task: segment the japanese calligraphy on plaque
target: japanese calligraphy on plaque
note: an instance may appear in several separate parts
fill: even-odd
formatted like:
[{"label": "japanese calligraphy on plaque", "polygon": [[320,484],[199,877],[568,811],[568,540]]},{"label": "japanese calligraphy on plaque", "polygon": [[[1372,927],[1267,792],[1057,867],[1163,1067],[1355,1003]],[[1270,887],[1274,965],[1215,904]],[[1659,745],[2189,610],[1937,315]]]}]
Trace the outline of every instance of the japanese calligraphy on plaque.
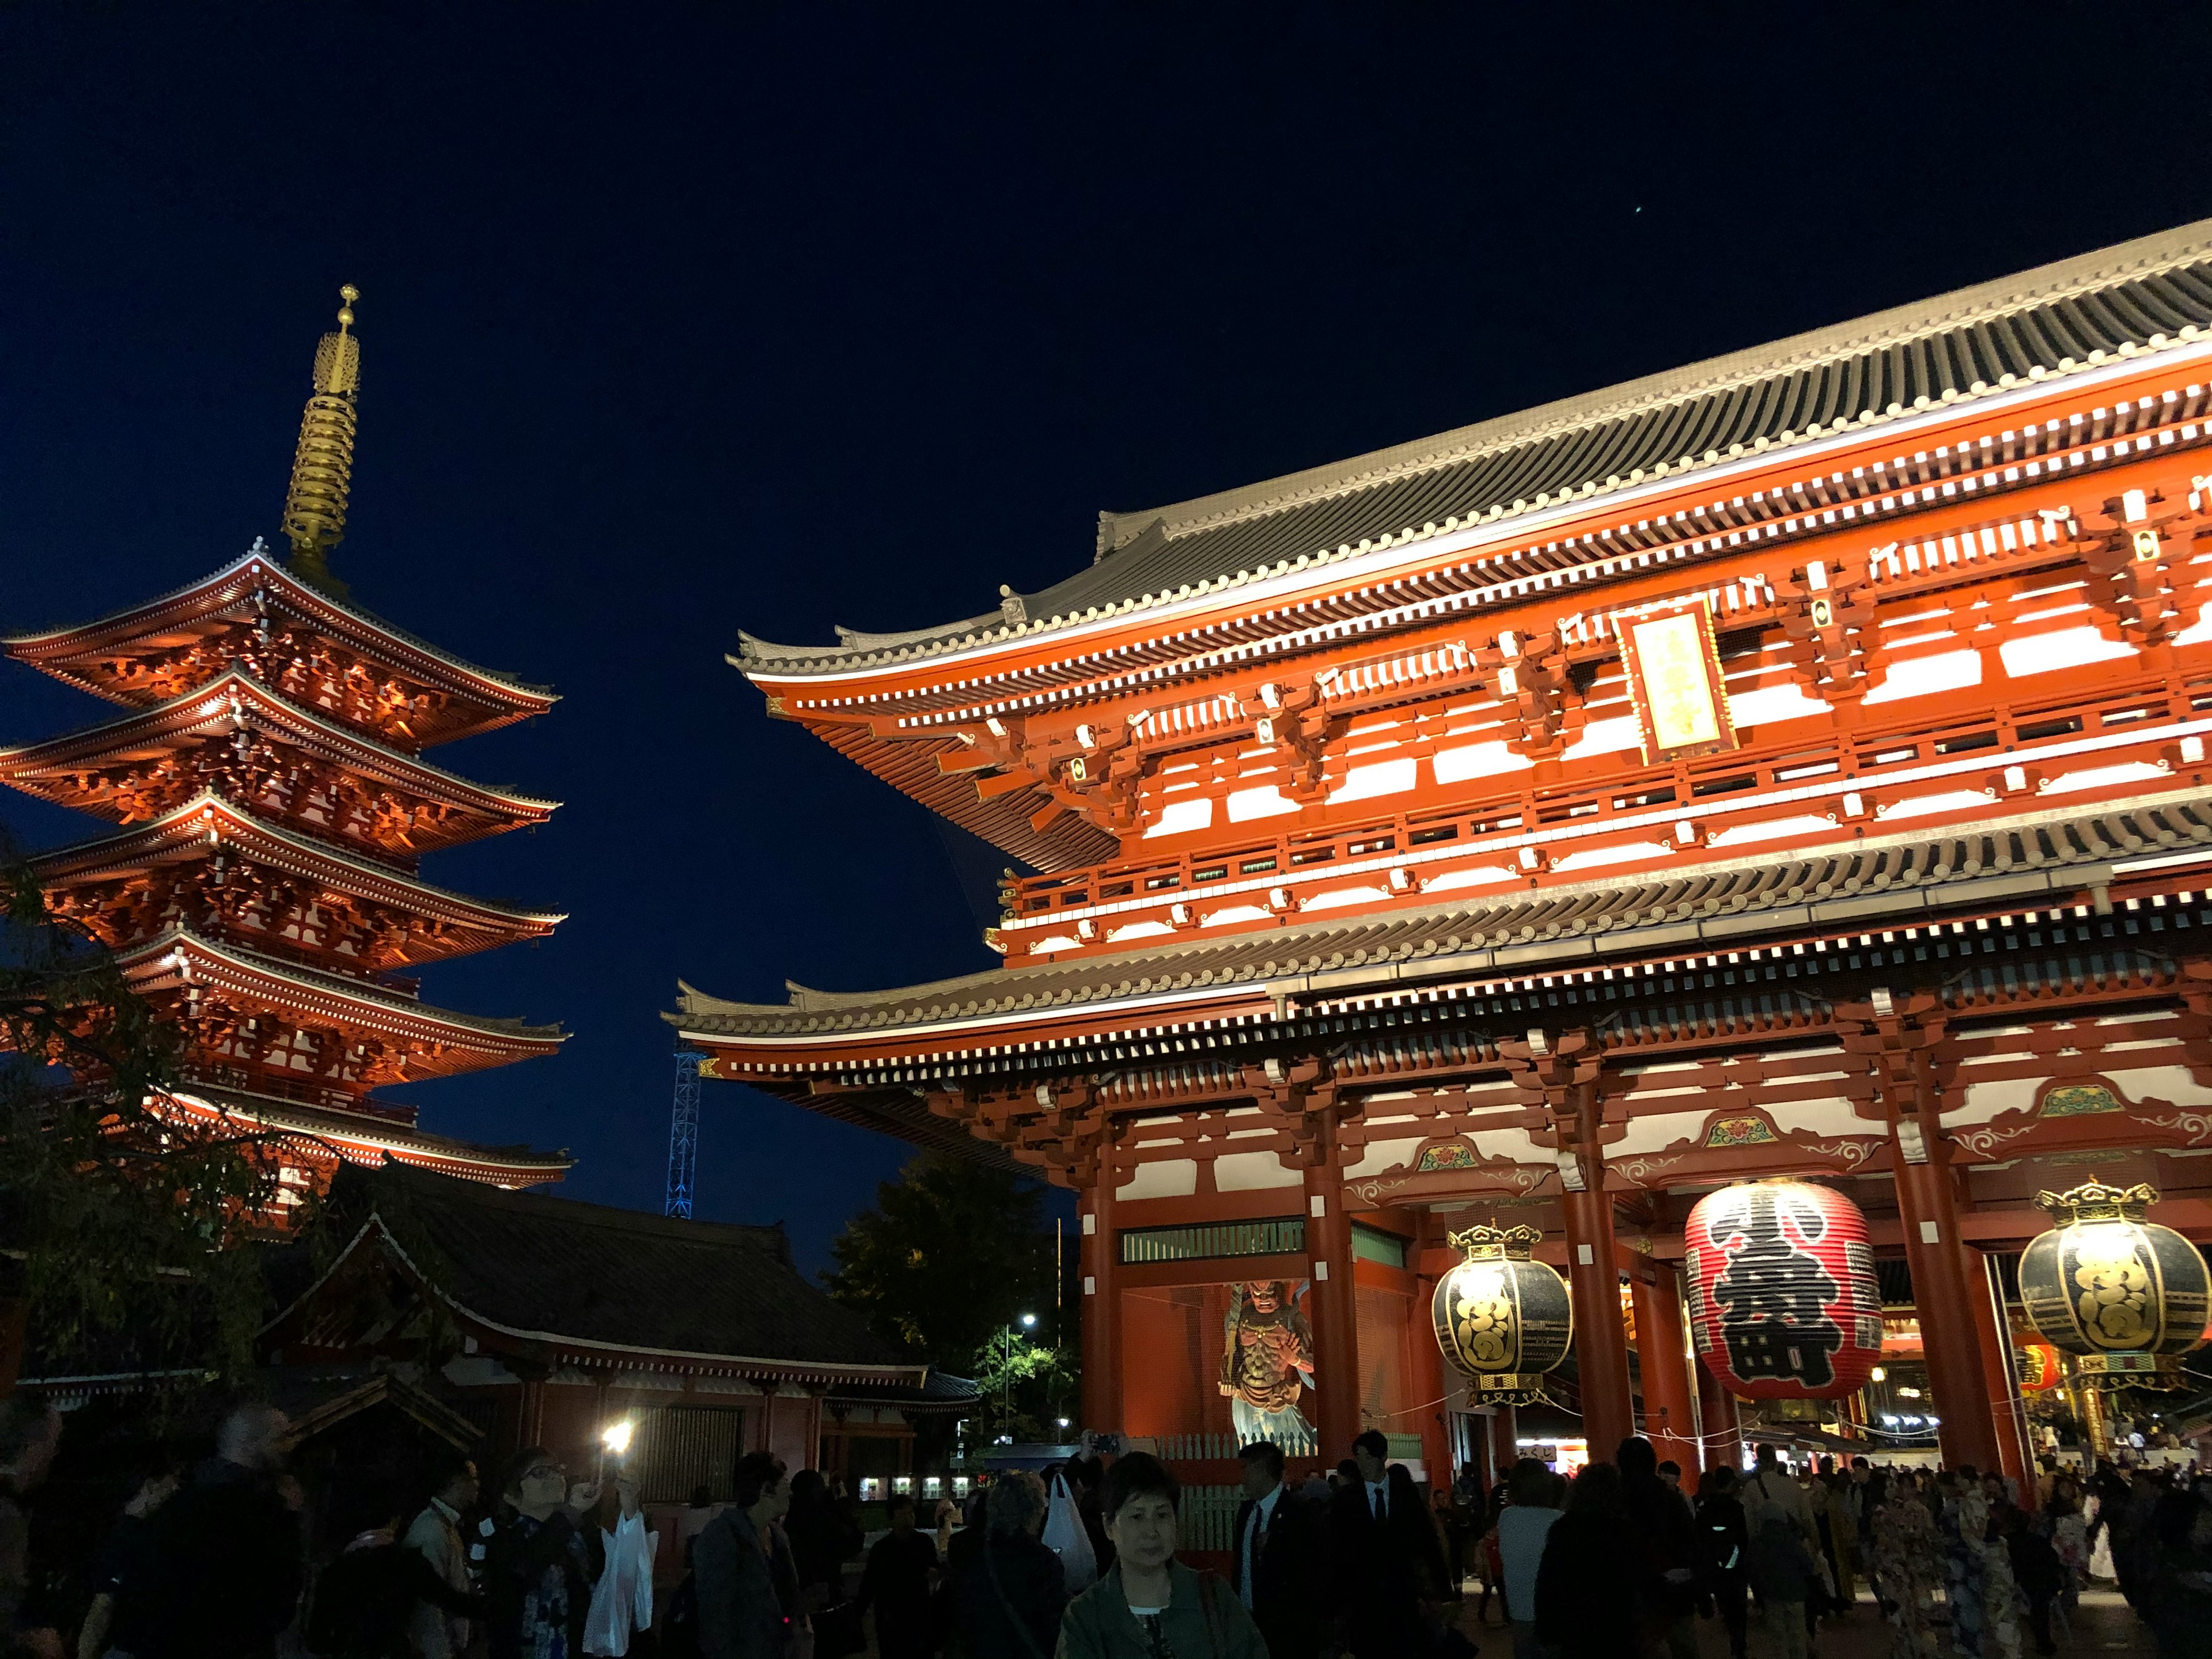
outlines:
[{"label": "japanese calligraphy on plaque", "polygon": [[1737,738],[1720,665],[1711,610],[1703,594],[1614,614],[1613,619],[1645,762],[1675,759],[1735,748]]}]

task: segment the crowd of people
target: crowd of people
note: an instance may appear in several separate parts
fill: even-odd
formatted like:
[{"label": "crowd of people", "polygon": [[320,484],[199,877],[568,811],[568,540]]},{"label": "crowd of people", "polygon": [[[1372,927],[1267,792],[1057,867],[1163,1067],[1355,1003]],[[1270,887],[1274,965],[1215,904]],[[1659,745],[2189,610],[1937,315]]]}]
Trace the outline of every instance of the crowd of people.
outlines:
[{"label": "crowd of people", "polygon": [[[1710,1467],[1687,1492],[1677,1465],[1659,1462],[1649,1441],[1626,1440],[1612,1462],[1587,1464],[1571,1481],[1525,1458],[1478,1504],[1453,1501],[1459,1536],[1471,1539],[1469,1571],[1483,1583],[1479,1620],[1498,1595],[1516,1659],[1687,1659],[1698,1652],[1697,1620],[1717,1620],[1725,1629],[1732,1659],[1747,1659],[1755,1612],[1764,1651],[1784,1659],[1810,1655],[1825,1623],[1869,1614],[1887,1621],[1890,1659],[2017,1659],[2027,1650],[2051,1655],[2087,1586],[2114,1582],[2169,1659],[2212,1659],[2212,1485],[2140,1468],[2128,1476],[2104,1462],[2085,1480],[2047,1459],[2028,1492],[1996,1473],[1881,1468],[1863,1456],[1793,1474],[1770,1444],[1757,1447],[1751,1468]],[[1618,1587],[1627,1594],[1592,1595],[1594,1583]]]},{"label": "crowd of people", "polygon": [[1277,1445],[1248,1444],[1224,1575],[1184,1560],[1182,1492],[1166,1465],[1142,1452],[1001,1474],[923,1521],[911,1496],[896,1494],[872,1543],[842,1486],[760,1452],[738,1461],[731,1502],[697,1495],[676,1527],[684,1577],[655,1608],[655,1544],[629,1479],[575,1479],[544,1448],[525,1448],[489,1481],[453,1457],[404,1504],[377,1489],[347,1493],[335,1549],[311,1552],[300,1486],[284,1469],[285,1419],[266,1406],[243,1405],[223,1419],[212,1455],[187,1468],[150,1456],[99,1551],[88,1603],[65,1623],[41,1601],[30,1505],[63,1435],[59,1414],[21,1400],[0,1408],[0,1613],[12,1651],[52,1659],[570,1659],[635,1652],[655,1659],[841,1659],[867,1648],[892,1659],[1466,1659],[1496,1611],[1516,1659],[1692,1659],[1700,1619],[1717,1621],[1733,1656],[1808,1655],[1832,1620],[1880,1617],[1893,1659],[2051,1654],[2092,1581],[2114,1583],[2170,1659],[2212,1659],[2212,1480],[2100,1463],[2085,1479],[2048,1462],[2027,1490],[1995,1473],[1876,1467],[1864,1456],[1795,1474],[1765,1445],[1747,1468],[1708,1468],[1692,1490],[1641,1437],[1566,1478],[1525,1457],[1485,1495],[1470,1482],[1425,1492],[1371,1431],[1335,1469],[1292,1480]]}]

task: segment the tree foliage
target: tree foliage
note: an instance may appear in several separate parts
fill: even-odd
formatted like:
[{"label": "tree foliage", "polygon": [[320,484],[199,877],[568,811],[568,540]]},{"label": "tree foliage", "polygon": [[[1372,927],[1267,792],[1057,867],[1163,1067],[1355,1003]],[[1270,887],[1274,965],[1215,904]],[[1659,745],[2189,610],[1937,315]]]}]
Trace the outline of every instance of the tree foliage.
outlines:
[{"label": "tree foliage", "polygon": [[1016,1443],[1057,1443],[1064,1437],[1056,1419],[1068,1414],[1068,1404],[1076,1391],[1078,1366],[1067,1351],[1041,1342],[1017,1323],[1001,1328],[989,1337],[973,1364],[972,1377],[980,1389],[976,1422],[971,1425],[970,1441],[987,1444],[1002,1437]]},{"label": "tree foliage", "polygon": [[1053,1240],[1043,1224],[1039,1187],[1019,1175],[931,1152],[912,1159],[897,1181],[879,1183],[876,1207],[854,1216],[830,1248],[836,1267],[823,1277],[832,1297],[866,1315],[877,1333],[909,1355],[959,1375],[972,1376],[991,1336],[1025,1311],[1038,1316],[1037,1336],[1049,1341],[1054,1297]]},{"label": "tree foliage", "polygon": [[258,1253],[248,1241],[274,1197],[273,1138],[249,1121],[186,1118],[170,1100],[178,1054],[174,1034],[131,988],[111,955],[80,927],[49,915],[33,874],[12,844],[0,841],[0,1243],[8,1270],[0,1282],[0,1337],[16,1351],[0,1354],[0,1365],[12,1379],[27,1323],[29,1347],[52,1363],[119,1370],[203,1370],[233,1378],[250,1368],[252,1338],[266,1310]]}]

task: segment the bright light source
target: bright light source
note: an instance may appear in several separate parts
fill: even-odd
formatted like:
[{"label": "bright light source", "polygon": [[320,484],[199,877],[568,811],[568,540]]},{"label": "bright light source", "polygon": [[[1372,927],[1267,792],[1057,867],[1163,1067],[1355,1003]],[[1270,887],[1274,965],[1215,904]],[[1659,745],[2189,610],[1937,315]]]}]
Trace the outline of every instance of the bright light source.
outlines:
[{"label": "bright light source", "polygon": [[1020,1322],[1024,1328],[1034,1328],[1037,1322],[1036,1314],[1025,1313],[1020,1316]]},{"label": "bright light source", "polygon": [[1886,1368],[1880,1366],[1875,1366],[1870,1372],[1870,1378],[1873,1382],[1879,1382],[1886,1380]]},{"label": "bright light source", "polygon": [[1057,1425],[1064,1430],[1071,1425],[1070,1419],[1065,1417],[1056,1419]]},{"label": "bright light source", "polygon": [[633,1435],[633,1424],[626,1419],[614,1423],[603,1432],[602,1441],[606,1449],[618,1456],[627,1454]]},{"label": "bright light source", "polygon": [[1917,1399],[1923,1397],[1922,1390],[1913,1388],[1900,1386],[1896,1391],[1901,1398]]}]

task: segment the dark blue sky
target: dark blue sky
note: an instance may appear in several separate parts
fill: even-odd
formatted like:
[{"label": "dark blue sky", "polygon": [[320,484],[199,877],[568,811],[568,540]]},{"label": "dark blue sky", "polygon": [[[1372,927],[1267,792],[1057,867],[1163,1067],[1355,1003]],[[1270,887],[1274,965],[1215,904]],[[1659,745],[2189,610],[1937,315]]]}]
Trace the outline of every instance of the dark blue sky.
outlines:
[{"label": "dark blue sky", "polygon": [[[456,770],[567,802],[550,827],[437,857],[432,879],[572,912],[555,939],[435,969],[426,993],[453,1007],[563,1020],[576,1034],[562,1057],[413,1090],[429,1128],[575,1150],[574,1194],[657,1208],[664,1177],[673,983],[775,1000],[785,977],[836,989],[912,981],[986,965],[977,935],[997,860],[787,725],[721,659],[738,629],[799,642],[968,616],[1087,562],[1097,509],[1142,507],[1317,463],[1872,310],[2212,213],[2212,27],[2199,7],[1946,11],[1910,8],[1583,10],[1481,7],[70,7],[12,8],[0,30],[0,629],[84,619],[201,576],[276,527],[311,352],[343,280],[360,285],[365,388],[351,530],[337,562],[362,603],[471,659],[556,685],[567,700],[536,725],[438,751]],[[708,1087],[700,1213],[788,1223],[809,1266],[904,1149],[724,1085]],[[0,742],[88,724],[106,706],[0,664]],[[0,819],[38,845],[98,826],[7,797]]]}]

